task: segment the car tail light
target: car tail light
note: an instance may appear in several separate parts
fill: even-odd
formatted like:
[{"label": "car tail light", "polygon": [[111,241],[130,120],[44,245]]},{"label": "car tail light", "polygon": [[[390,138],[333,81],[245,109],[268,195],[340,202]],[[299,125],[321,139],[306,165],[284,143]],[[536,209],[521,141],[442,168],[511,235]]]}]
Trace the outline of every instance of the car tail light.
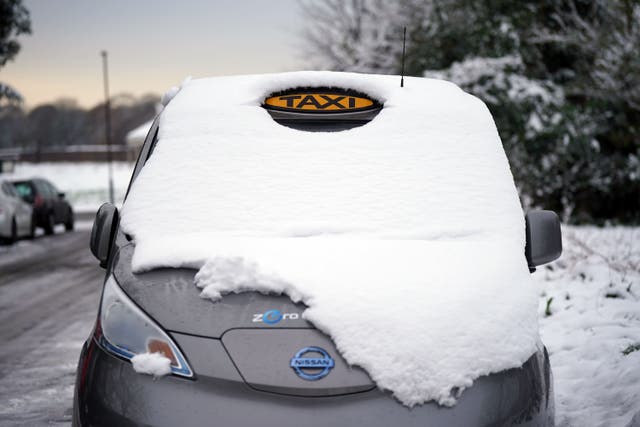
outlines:
[{"label": "car tail light", "polygon": [[192,377],[193,373],[177,346],[173,341],[158,325],[130,300],[118,285],[113,276],[109,276],[105,284],[100,308],[100,312],[94,335],[100,345],[109,352],[119,357],[130,360],[136,355],[146,353],[160,353],[171,360],[171,370],[173,374],[186,377]]},{"label": "car tail light", "polygon": [[36,195],[34,199],[34,206],[37,207],[41,206],[44,202],[44,200],[40,195]]}]

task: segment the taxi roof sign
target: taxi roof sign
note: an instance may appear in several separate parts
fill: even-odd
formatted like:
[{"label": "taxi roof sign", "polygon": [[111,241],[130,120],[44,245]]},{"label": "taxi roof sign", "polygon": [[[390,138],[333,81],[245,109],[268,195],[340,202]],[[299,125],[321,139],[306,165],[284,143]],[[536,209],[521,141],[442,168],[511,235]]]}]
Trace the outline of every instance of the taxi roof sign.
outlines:
[{"label": "taxi roof sign", "polygon": [[351,113],[359,111],[364,111],[381,108],[381,105],[376,101],[363,94],[350,91],[327,88],[314,88],[310,89],[294,89],[272,95],[266,98],[263,105],[266,109],[306,113]]},{"label": "taxi roof sign", "polygon": [[262,105],[270,114],[275,121],[283,125],[301,130],[318,131],[335,131],[348,129],[365,124],[372,120],[383,107],[379,102],[362,93],[348,90],[325,87],[321,88],[297,88],[272,94],[265,99]]}]

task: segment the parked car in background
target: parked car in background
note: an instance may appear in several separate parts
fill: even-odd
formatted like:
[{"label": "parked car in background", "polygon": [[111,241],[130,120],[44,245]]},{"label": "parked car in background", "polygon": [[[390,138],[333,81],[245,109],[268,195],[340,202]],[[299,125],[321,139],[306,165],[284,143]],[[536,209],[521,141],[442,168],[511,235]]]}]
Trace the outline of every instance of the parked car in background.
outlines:
[{"label": "parked car in background", "polygon": [[33,220],[33,211],[31,206],[20,198],[19,194],[10,182],[0,180],[0,239],[9,243],[13,243],[20,237],[33,237],[35,228]]},{"label": "parked car in background", "polygon": [[22,199],[33,206],[33,215],[36,227],[40,227],[44,229],[45,234],[53,234],[55,225],[60,224],[64,224],[66,231],[74,230],[74,215],[72,207],[65,198],[65,194],[57,190],[54,185],[45,179],[35,178],[34,179],[14,181],[13,185]]}]

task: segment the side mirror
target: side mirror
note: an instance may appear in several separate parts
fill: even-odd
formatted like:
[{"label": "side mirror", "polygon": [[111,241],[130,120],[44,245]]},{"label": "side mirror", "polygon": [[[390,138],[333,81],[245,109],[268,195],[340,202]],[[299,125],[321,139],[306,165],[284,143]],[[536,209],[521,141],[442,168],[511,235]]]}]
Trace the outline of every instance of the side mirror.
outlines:
[{"label": "side mirror", "polygon": [[90,248],[92,253],[100,263],[100,267],[106,267],[110,249],[112,244],[119,218],[118,210],[115,206],[109,203],[105,203],[98,210],[93,226],[90,239]]},{"label": "side mirror", "polygon": [[560,222],[558,217],[553,211],[543,210],[530,211],[526,215],[526,241],[525,254],[530,271],[535,271],[535,267],[555,260],[560,257],[562,250],[562,244]]},{"label": "side mirror", "polygon": [[65,193],[63,192],[59,192],[58,195],[59,198],[63,198],[65,197]]}]

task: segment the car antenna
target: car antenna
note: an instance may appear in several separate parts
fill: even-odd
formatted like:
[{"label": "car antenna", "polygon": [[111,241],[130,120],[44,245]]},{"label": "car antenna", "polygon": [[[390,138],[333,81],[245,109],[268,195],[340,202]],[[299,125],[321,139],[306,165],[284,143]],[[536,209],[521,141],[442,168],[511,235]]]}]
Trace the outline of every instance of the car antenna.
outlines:
[{"label": "car antenna", "polygon": [[406,25],[403,29],[403,48],[402,53],[401,74],[401,80],[400,87],[404,87],[404,72],[405,54],[406,34]]}]

